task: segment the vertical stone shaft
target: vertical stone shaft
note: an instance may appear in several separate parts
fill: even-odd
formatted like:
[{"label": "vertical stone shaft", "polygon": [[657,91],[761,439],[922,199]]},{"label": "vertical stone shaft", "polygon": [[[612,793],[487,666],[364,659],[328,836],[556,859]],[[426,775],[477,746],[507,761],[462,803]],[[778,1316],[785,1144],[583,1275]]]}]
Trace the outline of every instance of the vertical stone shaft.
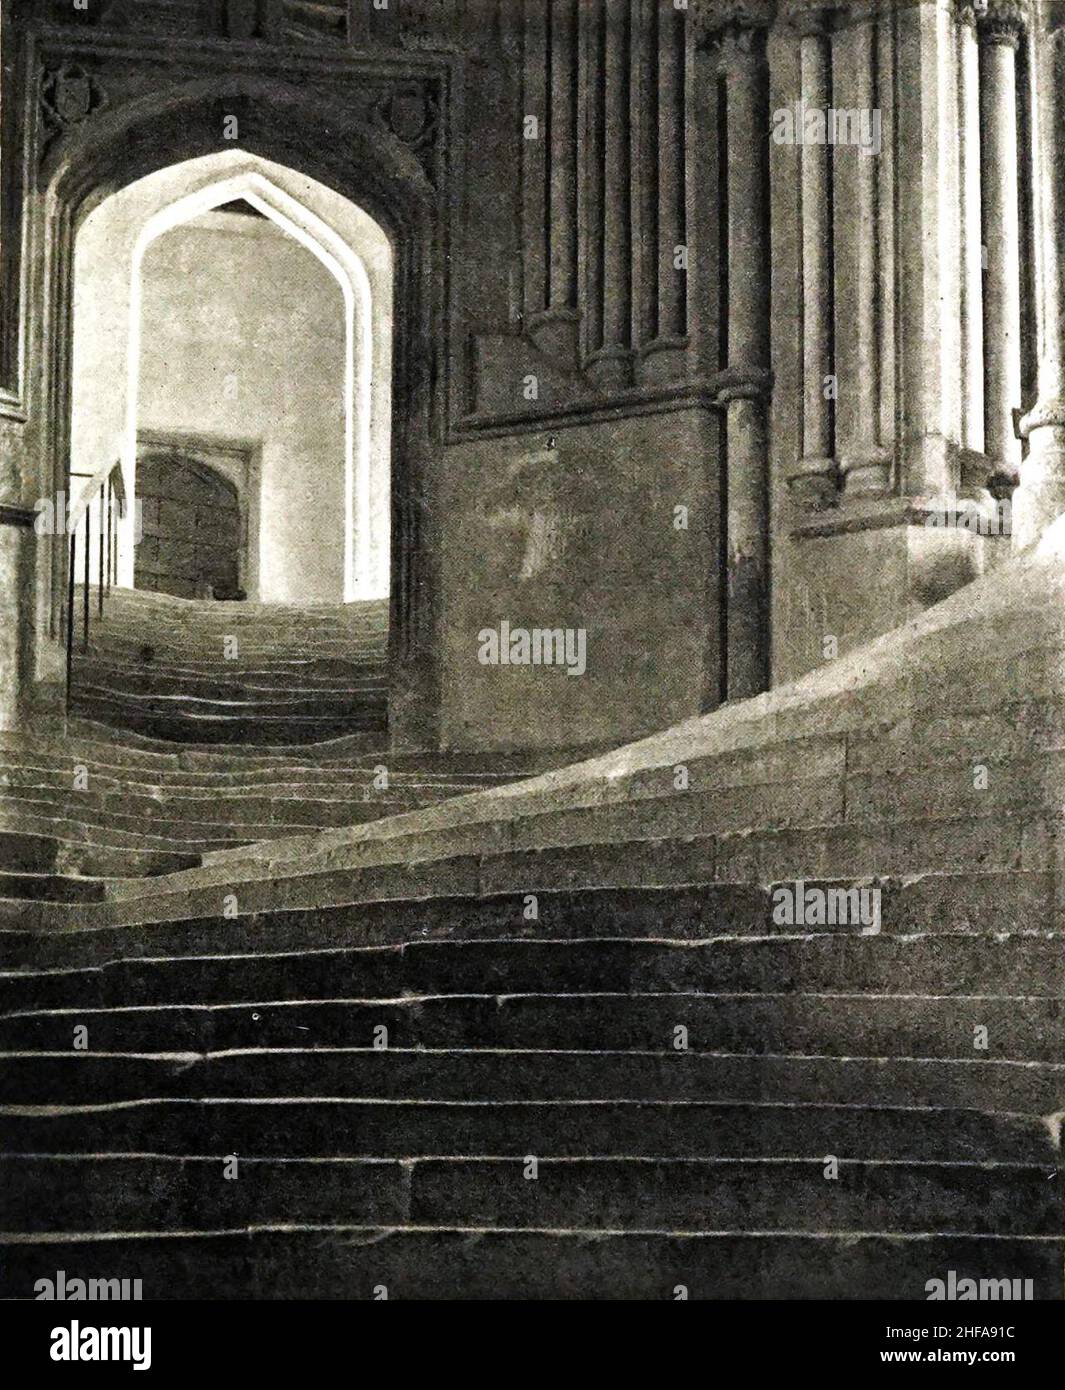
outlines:
[{"label": "vertical stone shaft", "polygon": [[971,5],[961,11],[959,29],[959,84],[961,217],[963,270],[961,284],[961,305],[962,445],[967,449],[982,453],[985,446],[984,409],[983,252],[979,58],[974,11]]},{"label": "vertical stone shaft", "polygon": [[[857,251],[858,289],[857,340],[858,382],[857,418],[859,437],[873,447],[879,446],[879,348],[877,328],[877,302],[879,290],[877,153],[860,150],[857,154],[858,245]],[[859,111],[872,113],[876,105],[875,82],[875,22],[868,18],[856,28],[857,68],[857,99]]]},{"label": "vertical stone shaft", "polygon": [[546,306],[531,319],[526,328],[544,352],[575,362],[577,353],[577,27],[576,0],[548,0],[545,15],[547,23],[544,46],[545,132],[546,225],[544,234],[546,245]]},{"label": "vertical stone shaft", "polygon": [[984,241],[987,257],[984,302],[985,396],[985,444],[987,453],[1011,470],[1019,464],[1021,448],[1013,426],[1013,411],[1020,406],[1021,374],[1020,315],[1020,249],[1018,167],[1018,119],[1016,89],[1016,53],[1020,27],[991,20],[981,24],[980,74]]},{"label": "vertical stone shaft", "polygon": [[1048,4],[1039,3],[1030,41],[1034,157],[1034,185],[1038,192],[1039,216],[1036,231],[1036,294],[1038,354],[1038,400],[1020,427],[1030,446],[1013,499],[1013,537],[1015,546],[1021,548],[1036,540],[1044,528],[1065,511],[1065,253],[1062,220],[1065,215],[1065,135],[1062,84],[1065,79],[1065,33],[1061,12]]},{"label": "vertical stone shaft", "polygon": [[[802,253],[803,270],[803,458],[807,465],[820,464],[818,471],[831,471],[834,448],[832,410],[825,392],[825,380],[832,372],[833,267],[832,262],[832,202],[830,152],[827,143],[803,143],[801,147]],[[814,21],[802,34],[800,41],[801,109],[825,112],[832,106],[830,37],[815,15]]]},{"label": "vertical stone shaft", "polygon": [[[523,60],[522,167],[523,311],[527,329],[531,328],[537,317],[546,309],[548,300],[547,189],[547,145],[550,116],[547,82],[547,38],[543,0],[525,0]],[[536,121],[535,135],[531,135],[528,125],[531,119]]]},{"label": "vertical stone shaft", "polygon": [[726,116],[728,129],[727,198],[729,317],[728,322],[728,360],[731,367],[764,369],[768,364],[769,310],[769,283],[766,226],[768,160],[768,122],[764,38],[755,30],[743,30],[726,36],[723,49],[726,68]]},{"label": "vertical stone shaft", "polygon": [[630,29],[628,4],[603,4],[603,37],[602,60],[603,103],[602,153],[603,161],[602,252],[602,338],[588,365],[589,372],[604,387],[626,387],[632,380],[631,320],[632,308],[631,170],[630,153],[630,78],[629,55]]},{"label": "vertical stone shaft", "polygon": [[681,338],[687,333],[687,275],[674,264],[675,248],[686,243],[684,101],[685,13],[663,4],[659,10],[658,33],[658,140],[659,232],[657,252],[658,298],[657,337],[664,340]]},{"label": "vertical stone shaft", "polygon": [[602,234],[604,197],[603,172],[604,129],[601,78],[602,35],[604,20],[602,0],[581,0],[579,7],[580,54],[579,62],[580,108],[579,133],[580,149],[579,242],[580,248],[578,272],[580,301],[582,308],[581,335],[582,356],[590,363],[603,342],[603,291]]},{"label": "vertical stone shaft", "polygon": [[1065,45],[1065,29],[1039,35],[1032,63],[1035,109],[1035,181],[1040,193],[1039,205],[1041,210],[1038,232],[1038,392],[1040,400],[1059,399],[1065,390],[1065,261],[1062,219],[1065,214],[1065,171],[1061,162],[1065,155],[1062,127],[1065,110],[1059,93],[1062,76],[1062,52]]},{"label": "vertical stone shaft", "polygon": [[726,196],[727,200],[728,364],[719,398],[726,412],[727,481],[727,695],[733,701],[764,691],[769,684],[769,512],[767,407],[769,350],[768,171],[768,75],[765,58],[765,26],[731,24],[725,30],[721,48],[726,88],[727,154]]},{"label": "vertical stone shaft", "polygon": [[552,22],[550,60],[551,90],[550,205],[550,307],[569,309],[575,308],[577,243],[576,238],[576,65],[575,14],[573,0],[551,0]]},{"label": "vertical stone shaft", "polygon": [[639,364],[641,381],[662,382],[681,379],[686,375],[688,331],[686,132],[685,128],[687,15],[664,0],[651,0],[648,27],[648,42],[640,69],[646,72],[649,90],[645,95],[644,143],[640,151],[638,171],[644,194],[641,206],[641,222],[644,244],[641,259],[641,309],[639,325]]},{"label": "vertical stone shaft", "polygon": [[[846,157],[855,160],[856,226],[856,319],[855,323],[856,397],[849,438],[841,451],[841,471],[845,497],[874,496],[889,492],[891,484],[890,459],[881,442],[881,411],[880,258],[880,213],[878,164],[883,152],[876,146],[846,149]],[[876,140],[881,129],[877,100],[878,12],[874,6],[859,13],[854,30],[855,96],[860,120]]]}]

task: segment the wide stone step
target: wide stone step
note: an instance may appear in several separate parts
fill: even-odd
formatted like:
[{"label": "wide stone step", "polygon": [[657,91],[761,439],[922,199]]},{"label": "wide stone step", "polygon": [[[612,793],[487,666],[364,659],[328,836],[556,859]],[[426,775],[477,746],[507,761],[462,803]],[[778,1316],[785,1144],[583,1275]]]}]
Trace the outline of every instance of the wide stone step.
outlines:
[{"label": "wide stone step", "polygon": [[241,653],[240,659],[212,659],[203,654],[178,654],[145,662],[134,646],[127,651],[109,650],[105,659],[73,666],[72,686],[78,693],[92,689],[125,694],[128,682],[145,697],[155,692],[192,697],[212,695],[212,687],[247,689],[258,699],[263,690],[276,689],[278,699],[300,693],[329,695],[333,691],[364,688],[374,694],[387,686],[388,666],[383,654],[350,648],[335,652],[321,652],[292,657],[271,651]]},{"label": "wide stone step", "polygon": [[385,673],[377,667],[364,669],[355,664],[331,677],[315,676],[299,670],[277,673],[265,673],[258,679],[241,668],[220,669],[216,675],[183,674],[171,668],[117,663],[113,666],[83,666],[77,671],[78,687],[84,692],[98,689],[110,694],[138,696],[160,696],[223,700],[289,699],[298,694],[320,696],[324,698],[355,697],[363,693],[376,694],[386,687]]},{"label": "wide stone step", "polygon": [[213,826],[230,824],[303,826],[315,828],[350,825],[409,810],[444,796],[405,794],[400,787],[378,792],[368,784],[360,795],[340,795],[310,786],[303,793],[270,796],[248,791],[232,793],[222,787],[210,794],[205,788],[181,795],[168,791],[142,795],[120,787],[97,791],[89,777],[87,790],[73,791],[70,786],[4,785],[0,773],[0,794],[12,805],[56,806],[63,814],[113,818],[118,825],[152,832],[155,821]]},{"label": "wide stone step", "polygon": [[1065,1109],[1065,1063],[1014,1062],[980,1055],[952,1060],[917,1058],[701,1053],[664,1048],[658,1051],[578,1051],[334,1048],[251,1049],[213,1053],[166,1051],[139,1053],[75,1052],[69,1047],[58,1052],[8,1052],[0,1055],[0,1104],[40,1106],[172,1097],[191,1099],[337,1096],[400,1100],[516,1101],[521,1100],[717,1100],[902,1106],[965,1107],[1052,1117]]},{"label": "wide stone step", "polygon": [[160,1099],[54,1107],[0,1107],[0,1153],[19,1154],[111,1152],[296,1157],[546,1156],[576,1158],[586,1156],[756,1158],[796,1157],[823,1160],[825,1155],[866,1159],[985,1163],[1045,1164],[1053,1175],[1057,1162],[1057,1146],[1042,1119],[969,1110],[685,1101],[451,1102],[278,1097],[267,1100]]},{"label": "wide stone step", "polygon": [[42,803],[36,803],[35,811],[25,802],[16,808],[8,798],[0,798],[0,824],[19,824],[40,837],[55,839],[62,848],[57,855],[57,866],[71,870],[88,861],[98,850],[129,850],[131,854],[145,856],[159,866],[156,872],[174,872],[199,864],[202,852],[215,848],[238,846],[243,843],[237,836],[226,834],[199,838],[188,833],[165,836],[158,825],[152,828],[158,833],[120,829],[98,818],[81,819],[60,814],[58,808]]},{"label": "wide stone step", "polygon": [[214,635],[190,635],[187,641],[179,641],[155,628],[125,633],[93,634],[91,649],[81,655],[87,664],[97,661],[134,667],[209,666],[223,674],[233,672],[240,662],[249,667],[261,661],[270,669],[303,663],[340,662],[346,665],[384,662],[388,645],[384,637],[371,633],[305,633],[290,631],[244,635],[221,631]]},{"label": "wide stone step", "polygon": [[[614,805],[591,805],[560,813],[530,809],[526,818],[511,818],[501,794],[493,789],[428,814],[383,826],[371,833],[338,830],[322,834],[313,844],[304,838],[251,850],[240,859],[265,858],[283,870],[285,855],[305,866],[310,855],[328,856],[332,865],[378,862],[390,855],[422,860],[471,853],[493,858],[502,875],[521,872],[544,887],[561,887],[578,851],[584,863],[622,863],[636,845],[654,843],[653,869],[663,882],[691,883],[690,871],[712,868],[718,877],[765,882],[812,878],[858,878],[879,874],[915,874],[915,863],[923,872],[954,871],[963,862],[978,870],[1045,868],[1052,863],[1049,816],[1032,806],[997,815],[908,816],[891,821],[841,823],[833,815],[835,792],[819,783],[775,787],[741,787],[680,802],[677,798],[643,798]],[[521,804],[526,783],[509,791],[514,802]]]},{"label": "wide stone step", "polygon": [[[241,913],[414,898],[511,896],[612,887],[668,889],[721,883],[777,883],[790,878],[819,882],[799,861],[791,860],[791,872],[753,876],[736,872],[728,854],[730,846],[711,837],[684,842],[639,841],[601,846],[572,846],[538,854],[461,852],[463,841],[472,847],[484,838],[457,830],[447,836],[457,848],[449,855],[422,861],[401,831],[409,818],[399,817],[366,824],[360,845],[314,857],[314,847],[304,839],[304,859],[293,862],[289,842],[278,836],[281,855],[276,861],[262,844],[221,856],[209,851],[203,868],[156,881],[134,900],[113,903],[103,910],[114,922],[140,923],[219,914],[224,894],[238,893]],[[941,923],[942,930],[979,928],[991,921],[1002,931],[1023,930],[1033,922],[1054,920],[1053,874],[1045,870],[1022,870],[1009,861],[996,872],[955,873],[948,862],[928,864],[924,877],[872,878],[882,889],[881,928],[895,933]],[[850,878],[820,884],[824,891],[849,891],[870,872],[867,868]],[[755,928],[760,934],[774,930],[774,905],[765,898],[766,908]],[[432,808],[442,813],[461,803],[461,799]],[[517,919],[530,904],[519,902]]]},{"label": "wide stone step", "polygon": [[284,806],[275,804],[273,809],[278,818],[273,821],[255,820],[254,811],[238,803],[228,814],[225,799],[215,799],[201,809],[214,819],[199,819],[186,808],[158,804],[152,814],[119,809],[127,804],[121,796],[102,797],[94,801],[92,792],[57,794],[46,788],[29,793],[6,791],[3,798],[8,815],[29,815],[47,823],[53,819],[56,829],[78,823],[89,828],[89,839],[97,828],[132,832],[141,842],[151,836],[171,847],[193,844],[205,849],[209,845],[242,844],[306,828],[306,824],[283,819]]},{"label": "wide stone step", "polygon": [[[330,883],[339,899],[344,886],[349,902],[330,901],[324,892],[304,906],[269,905],[252,912],[246,885],[211,890],[211,905],[195,903],[192,895],[165,900],[152,917],[144,910],[154,902],[112,903],[84,910],[77,933],[0,931],[0,967],[80,966],[126,957],[280,952],[458,938],[572,938],[576,930],[583,938],[660,938],[666,926],[670,939],[699,941],[730,936],[795,935],[794,930],[773,923],[775,889],[753,883],[711,883],[678,887],[606,887],[537,892],[536,918],[529,917],[526,892],[477,895],[477,864],[462,860],[450,865],[451,880],[441,880],[437,864],[427,876],[419,866],[385,867],[373,876],[338,875]],[[994,931],[1026,933],[1051,920],[1052,885],[1048,875],[998,874],[929,875],[919,880],[881,879],[882,934],[891,935]],[[148,920],[131,927],[107,921],[112,910],[132,917],[131,907]],[[238,892],[238,917],[225,917],[224,892]],[[862,926],[838,926],[837,935],[861,935]]]},{"label": "wide stone step", "polygon": [[[70,763],[87,761],[115,767],[159,770],[178,769],[178,755],[173,749],[148,741],[141,743],[135,734],[125,738],[119,732],[98,724],[82,724],[82,730],[91,728],[91,733],[80,732],[77,721],[72,723],[69,736],[37,737],[16,737],[9,733],[0,733],[0,749],[6,759],[20,760],[32,754],[42,753],[50,758],[63,759]],[[100,737],[105,731],[111,738]]]},{"label": "wide stone step", "polygon": [[0,1263],[0,1297],[33,1298],[38,1279],[55,1280],[60,1267],[69,1279],[112,1275],[142,1280],[143,1299],[375,1299],[386,1289],[389,1299],[531,1299],[708,1300],[821,1299],[844,1302],[856,1299],[925,1300],[929,1279],[945,1280],[952,1269],[957,1278],[1019,1280],[1017,1297],[1024,1297],[1026,1280],[1031,1279],[1033,1298],[1060,1300],[1065,1242],[1058,1238],[863,1234],[861,1229],[843,1234],[620,1234],[573,1231],[472,1231],[453,1229],[412,1230],[394,1226],[346,1228],[328,1221],[304,1230],[247,1228],[225,1221],[216,1234],[69,1236],[55,1241],[7,1240]]},{"label": "wide stone step", "polygon": [[533,1178],[525,1156],[482,1161],[431,1159],[411,1162],[270,1160],[241,1155],[233,1178],[225,1179],[223,1155],[172,1159],[154,1157],[0,1159],[11,1217],[28,1233],[100,1230],[181,1231],[315,1223],[531,1230],[761,1232],[850,1232],[863,1229],[909,1233],[1058,1237],[1060,1196],[1053,1172],[1034,1165],[994,1165],[878,1163],[841,1159],[837,1179],[827,1180],[823,1155],[806,1161],[629,1161],[624,1158],[554,1160],[540,1155]]},{"label": "wide stone step", "polygon": [[505,780],[504,776],[484,773],[402,771],[369,758],[360,764],[315,766],[298,764],[262,769],[199,772],[180,769],[162,771],[114,768],[82,761],[75,755],[49,762],[34,754],[19,763],[0,755],[0,786],[72,788],[76,766],[84,767],[91,790],[124,793],[152,798],[194,796],[217,791],[229,796],[337,796],[338,792],[379,793],[377,768],[385,766],[388,772],[388,790],[419,798],[439,799],[446,795],[459,795]]},{"label": "wide stone step", "polygon": [[78,673],[78,688],[82,693],[99,691],[111,697],[163,697],[251,703],[262,701],[291,699],[296,696],[352,701],[365,696],[377,696],[388,687],[383,673],[353,670],[342,678],[309,678],[298,672],[264,675],[260,680],[243,674],[221,673],[213,677],[179,674],[171,670],[140,670],[121,665],[110,668],[81,669]]},{"label": "wide stone step", "polygon": [[158,681],[178,691],[187,683],[238,683],[313,690],[357,683],[383,683],[388,675],[387,657],[382,653],[348,647],[340,654],[282,655],[276,651],[245,653],[234,659],[181,655],[145,663],[137,648],[102,653],[99,660],[74,665],[74,685],[89,684],[122,690],[126,674],[137,675],[147,681]]},{"label": "wide stone step", "polygon": [[341,760],[352,753],[362,756],[387,749],[387,741],[380,733],[344,734],[312,744],[303,742],[290,745],[246,745],[234,750],[219,749],[216,745],[189,740],[176,750],[171,742],[129,729],[124,729],[80,715],[71,715],[68,721],[68,737],[87,752],[96,747],[103,757],[114,756],[136,760],[147,759],[162,767],[214,766],[220,761],[245,767],[258,765],[273,766],[286,761],[294,754],[301,758]]},{"label": "wide stone step", "polygon": [[1040,997],[922,996],[857,994],[789,995],[628,994],[411,997],[383,1000],[338,997],[331,1001],[258,1001],[235,1004],[27,1010],[0,1017],[0,1051],[58,1050],[73,1046],[76,1028],[88,1029],[88,1048],[99,1051],[214,1050],[245,1047],[368,1046],[386,1037],[389,1045],[405,1048],[532,1048],[598,1050],[661,1050],[684,1038],[690,1051],[964,1058],[980,1052],[992,1058],[1038,1061],[1065,1061],[1065,1029],[1061,1029],[1062,1001]]},{"label": "wide stone step", "polygon": [[[134,630],[155,627],[171,632],[193,634],[236,629],[249,632],[298,631],[301,627],[326,632],[341,632],[360,629],[387,630],[388,616],[385,606],[338,605],[334,607],[304,608],[299,606],[217,601],[210,605],[189,601],[188,609],[158,604],[126,604],[123,592],[112,590],[105,603],[102,619],[98,618],[93,630]],[[79,585],[78,598],[85,597]]]},{"label": "wide stone step", "polygon": [[[962,934],[911,936],[780,936],[765,938],[721,938],[700,942],[612,939],[413,942],[403,947],[338,948],[278,954],[192,955],[120,960],[82,969],[0,973],[0,1010],[73,1006],[111,1007],[123,1004],[204,1003],[345,997],[385,998],[413,994],[652,992],[843,993],[966,995],[978,994],[1057,998],[1065,1004],[1065,937],[1057,933],[1014,935]],[[99,891],[97,880],[69,880]]]},{"label": "wide stone step", "polygon": [[134,710],[122,702],[99,699],[81,701],[75,691],[73,706],[94,718],[109,720],[119,727],[145,732],[154,738],[179,744],[184,743],[289,745],[302,742],[311,743],[357,731],[370,732],[383,731],[386,726],[385,710],[355,713],[342,718],[334,716],[322,718],[315,715],[255,716],[235,716],[155,713]]},{"label": "wide stone step", "polygon": [[96,703],[109,706],[120,704],[138,713],[190,718],[233,717],[272,719],[317,715],[325,719],[374,710],[386,697],[386,686],[376,684],[339,691],[306,692],[295,690],[278,695],[194,695],[184,691],[169,692],[156,684],[145,693],[83,685],[77,689],[77,703],[82,707]]},{"label": "wide stone step", "polygon": [[[77,720],[68,739],[27,739],[16,748],[0,734],[0,757],[5,765],[16,767],[42,761],[61,768],[79,763],[108,774],[163,778],[185,772],[229,772],[282,770],[291,766],[352,766],[389,756],[381,735],[346,735],[317,744],[302,744],[285,747],[220,749],[215,746],[191,743],[175,749],[170,743],[106,725]],[[416,755],[407,755],[406,765],[417,769],[422,760]],[[91,738],[78,732],[78,727],[92,727]],[[431,769],[434,755],[427,755],[426,762]],[[404,766],[403,758],[394,761],[397,768]]]}]

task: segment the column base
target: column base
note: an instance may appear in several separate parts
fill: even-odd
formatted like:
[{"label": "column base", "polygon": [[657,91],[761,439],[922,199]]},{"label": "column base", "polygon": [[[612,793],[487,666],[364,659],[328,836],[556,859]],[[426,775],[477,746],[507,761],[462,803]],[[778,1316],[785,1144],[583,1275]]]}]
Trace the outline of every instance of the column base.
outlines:
[{"label": "column base", "polygon": [[1049,524],[1065,513],[1065,398],[1055,398],[1038,404],[1021,422],[1020,433],[1028,440],[1029,452],[1020,469],[1020,480],[1012,500],[1012,527],[1014,549],[1022,549],[1036,541]]},{"label": "column base", "polygon": [[805,458],[800,461],[800,468],[786,479],[791,498],[804,510],[815,512],[825,511],[837,506],[839,501],[839,471],[834,458]]},{"label": "column base", "polygon": [[840,461],[841,492],[846,499],[888,496],[892,489],[892,469],[893,461],[891,453],[879,446],[873,446],[866,450],[857,450],[844,456]]},{"label": "column base", "polygon": [[624,389],[633,385],[633,354],[628,348],[601,348],[591,355],[586,364],[586,373],[598,387],[608,390]]}]

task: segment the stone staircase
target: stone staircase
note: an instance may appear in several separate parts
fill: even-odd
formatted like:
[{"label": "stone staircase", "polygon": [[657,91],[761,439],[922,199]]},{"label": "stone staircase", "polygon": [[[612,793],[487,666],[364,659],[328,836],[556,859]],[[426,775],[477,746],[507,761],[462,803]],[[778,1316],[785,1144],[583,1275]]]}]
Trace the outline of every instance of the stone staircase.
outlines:
[{"label": "stone staircase", "polygon": [[[96,618],[96,589],[90,590],[91,627],[88,651],[81,651],[80,629],[74,650],[71,709],[90,720],[180,743],[284,745],[311,742],[364,732],[383,733],[387,727],[387,601],[301,607],[185,599],[144,591],[112,589],[101,618]],[[75,596],[75,614],[81,614],[82,589]]]},{"label": "stone staircase", "polygon": [[66,738],[0,734],[0,917],[24,914],[20,899],[84,902],[100,901],[109,886],[200,864],[204,853],[328,827],[347,826],[434,803],[472,789],[509,781],[520,761],[494,763],[482,758],[392,755],[382,734],[350,736],[319,744],[272,747],[256,745],[180,745],[121,732],[82,720],[72,720]]},{"label": "stone staircase", "polygon": [[[924,1299],[930,1278],[1031,1279],[1036,1298],[1061,1299],[1065,1253],[1061,1134],[1065,1105],[1065,951],[1060,834],[1065,761],[1065,522],[1034,549],[885,638],[799,682],[595,759],[378,820],[205,850],[197,867],[106,884],[101,901],[32,903],[0,932],[0,1122],[5,1209],[0,1291],[18,1297],[54,1273],[143,1278],[145,1298],[738,1298]],[[787,917],[798,880],[801,894],[876,890],[879,910],[873,921]]]}]

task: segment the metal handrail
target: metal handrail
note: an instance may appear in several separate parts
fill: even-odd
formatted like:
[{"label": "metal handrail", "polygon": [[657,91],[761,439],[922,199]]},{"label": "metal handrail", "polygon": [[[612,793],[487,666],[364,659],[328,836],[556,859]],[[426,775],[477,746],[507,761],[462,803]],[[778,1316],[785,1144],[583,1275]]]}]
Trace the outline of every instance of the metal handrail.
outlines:
[{"label": "metal handrail", "polygon": [[71,473],[71,478],[89,476],[92,480],[79,497],[77,505],[71,504],[67,516],[68,545],[66,602],[61,610],[61,639],[65,644],[68,702],[71,689],[75,629],[78,625],[75,611],[77,574],[79,559],[79,533],[82,538],[80,547],[83,575],[81,650],[89,650],[91,614],[90,590],[91,578],[91,541],[92,507],[99,502],[97,528],[98,558],[97,615],[103,617],[105,599],[117,577],[118,543],[117,521],[125,517],[127,500],[120,462],[116,462],[92,475]]}]

